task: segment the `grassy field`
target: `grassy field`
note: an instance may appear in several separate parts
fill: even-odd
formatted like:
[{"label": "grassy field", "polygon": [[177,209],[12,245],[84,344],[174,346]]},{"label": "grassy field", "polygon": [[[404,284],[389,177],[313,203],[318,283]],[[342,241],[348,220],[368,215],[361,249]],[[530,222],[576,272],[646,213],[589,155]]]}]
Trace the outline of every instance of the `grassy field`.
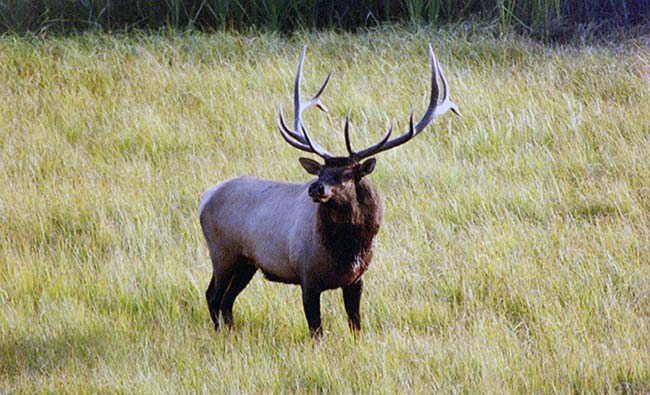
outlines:
[{"label": "grassy field", "polygon": [[[523,39],[455,30],[404,30],[387,28],[358,34],[237,35],[233,34],[84,35],[66,38],[0,37],[0,393],[388,393],[649,393],[650,384],[650,36],[608,44],[549,47]],[[418,116],[426,105],[429,74],[426,51],[428,41],[434,45],[463,116],[446,115],[411,143],[381,155],[371,178],[383,196],[385,217],[362,301],[363,336],[356,338],[348,331],[340,291],[322,295],[324,336],[319,343],[309,338],[297,287],[268,283],[258,274],[235,304],[235,330],[213,333],[204,295],[212,269],[197,220],[198,197],[207,186],[239,174],[298,181],[309,179],[296,161],[301,154],[282,141],[275,127],[277,105],[290,106],[292,81],[301,45],[309,44],[305,68],[304,94],[313,92],[329,69],[335,72],[323,99],[330,109],[330,115],[309,111],[304,118],[320,142],[336,153],[345,153],[342,126],[348,106],[353,108],[354,143],[359,146],[379,139],[391,117],[403,128],[414,105]]]}]

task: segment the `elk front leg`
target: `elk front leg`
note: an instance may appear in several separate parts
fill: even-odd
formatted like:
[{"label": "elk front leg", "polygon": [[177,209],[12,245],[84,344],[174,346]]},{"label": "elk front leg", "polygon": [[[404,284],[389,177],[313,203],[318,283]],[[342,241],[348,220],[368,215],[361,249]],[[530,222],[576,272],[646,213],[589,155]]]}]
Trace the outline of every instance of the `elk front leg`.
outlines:
[{"label": "elk front leg", "polygon": [[321,289],[304,286],[303,285],[302,292],[303,305],[311,336],[314,338],[319,338],[322,334],[320,307],[320,299]]},{"label": "elk front leg", "polygon": [[345,308],[348,318],[348,323],[351,330],[355,332],[361,330],[360,307],[360,301],[363,288],[363,280],[359,279],[358,281],[348,286],[342,288]]}]

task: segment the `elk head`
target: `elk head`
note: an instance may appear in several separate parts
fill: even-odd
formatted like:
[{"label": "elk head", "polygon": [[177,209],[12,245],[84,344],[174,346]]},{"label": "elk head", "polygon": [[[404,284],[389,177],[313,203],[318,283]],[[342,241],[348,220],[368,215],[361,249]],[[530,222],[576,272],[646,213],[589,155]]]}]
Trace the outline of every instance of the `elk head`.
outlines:
[{"label": "elk head", "polygon": [[318,176],[318,179],[311,184],[308,191],[310,197],[315,202],[325,203],[331,199],[337,200],[338,199],[347,200],[346,198],[351,196],[355,186],[362,178],[371,173],[374,169],[376,161],[373,157],[362,163],[356,162],[352,158],[344,157],[336,157],[332,158],[326,158],[323,166],[319,162],[306,158],[300,158],[299,160],[304,169],[310,174]]},{"label": "elk head", "polygon": [[[291,146],[307,152],[316,154],[324,160],[324,164],[308,158],[299,158],[300,163],[307,172],[318,177],[309,187],[309,196],[316,202],[324,203],[333,200],[344,200],[354,193],[356,184],[373,171],[376,164],[376,159],[370,157],[405,143],[417,135],[432,122],[434,118],[443,114],[449,110],[460,115],[456,106],[449,98],[449,90],[445,76],[435,56],[431,45],[429,45],[429,54],[432,71],[430,97],[429,104],[422,118],[415,124],[414,119],[414,111],[410,113],[409,129],[403,134],[395,138],[391,139],[394,121],[382,139],[373,145],[357,152],[352,147],[349,131],[351,110],[348,111],[344,128],[345,142],[349,155],[345,157],[335,157],[309,136],[301,118],[302,111],[314,106],[327,113],[327,109],[320,100],[320,96],[326,87],[331,77],[331,71],[316,94],[308,101],[302,103],[300,95],[300,84],[306,47],[303,47],[294,86],[294,124],[292,129],[287,126],[281,105],[279,109],[278,127],[282,136]],[[438,76],[442,82],[442,100],[438,103],[439,89]]]}]

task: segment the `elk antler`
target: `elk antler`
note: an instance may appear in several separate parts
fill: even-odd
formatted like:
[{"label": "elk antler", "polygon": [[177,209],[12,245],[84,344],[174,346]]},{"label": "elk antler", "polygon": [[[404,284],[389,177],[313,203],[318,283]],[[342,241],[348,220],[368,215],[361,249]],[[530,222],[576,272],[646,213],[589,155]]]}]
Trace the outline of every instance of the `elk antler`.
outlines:
[{"label": "elk antler", "polygon": [[323,92],[328,83],[332,73],[329,73],[320,88],[312,98],[306,102],[301,102],[300,93],[300,86],[303,63],[307,46],[304,45],[300,58],[296,77],[294,85],[294,128],[290,129],[287,125],[283,115],[282,106],[279,107],[279,113],[278,128],[283,138],[292,146],[307,152],[315,153],[325,159],[334,157],[315,141],[310,138],[302,122],[301,113],[309,107],[315,106],[325,112],[328,111],[319,98]]},{"label": "elk antler", "polygon": [[[393,129],[392,123],[388,131],[380,141],[369,147],[358,152],[353,150],[350,142],[349,131],[350,111],[348,111],[344,130],[346,145],[351,158],[357,161],[403,144],[412,139],[431,123],[435,117],[442,115],[450,110],[459,115],[457,107],[449,98],[449,90],[445,76],[436,58],[431,45],[429,45],[429,54],[432,71],[431,91],[429,105],[422,118],[414,125],[414,111],[410,113],[409,128],[405,133],[395,139],[389,140]],[[443,87],[442,100],[438,105],[439,86],[437,80],[439,74]]]},{"label": "elk antler", "polygon": [[[394,124],[392,122],[388,131],[380,141],[360,151],[353,151],[349,135],[351,110],[348,111],[344,128],[346,145],[350,158],[357,161],[401,145],[412,139],[430,124],[434,119],[450,110],[460,116],[456,104],[449,99],[449,90],[446,78],[434,53],[431,45],[429,45],[429,54],[432,71],[431,82],[431,90],[429,104],[423,116],[418,122],[414,124],[414,111],[411,112],[409,120],[409,129],[400,136],[390,140]],[[327,85],[331,76],[330,71],[321,87],[311,99],[305,102],[301,102],[300,95],[300,86],[302,70],[306,49],[304,45],[300,58],[294,86],[294,128],[290,129],[285,121],[281,104],[279,110],[278,128],[283,138],[292,146],[307,152],[315,153],[325,159],[334,157],[309,136],[302,121],[301,115],[303,111],[310,107],[315,106],[327,113],[327,110],[319,98]],[[440,89],[438,83],[438,75],[442,83],[442,100],[438,104],[438,98]]]}]

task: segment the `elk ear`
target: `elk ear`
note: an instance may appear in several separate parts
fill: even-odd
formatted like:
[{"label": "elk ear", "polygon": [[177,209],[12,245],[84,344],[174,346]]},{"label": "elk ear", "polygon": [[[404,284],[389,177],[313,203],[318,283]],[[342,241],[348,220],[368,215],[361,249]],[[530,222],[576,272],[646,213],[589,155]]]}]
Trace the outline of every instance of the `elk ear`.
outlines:
[{"label": "elk ear", "polygon": [[302,157],[298,159],[300,163],[306,171],[310,174],[314,175],[318,175],[318,173],[321,167],[321,165],[317,162],[311,159]]},{"label": "elk ear", "polygon": [[375,158],[371,158],[359,165],[359,170],[362,177],[369,175],[374,169],[376,164],[376,160]]}]

